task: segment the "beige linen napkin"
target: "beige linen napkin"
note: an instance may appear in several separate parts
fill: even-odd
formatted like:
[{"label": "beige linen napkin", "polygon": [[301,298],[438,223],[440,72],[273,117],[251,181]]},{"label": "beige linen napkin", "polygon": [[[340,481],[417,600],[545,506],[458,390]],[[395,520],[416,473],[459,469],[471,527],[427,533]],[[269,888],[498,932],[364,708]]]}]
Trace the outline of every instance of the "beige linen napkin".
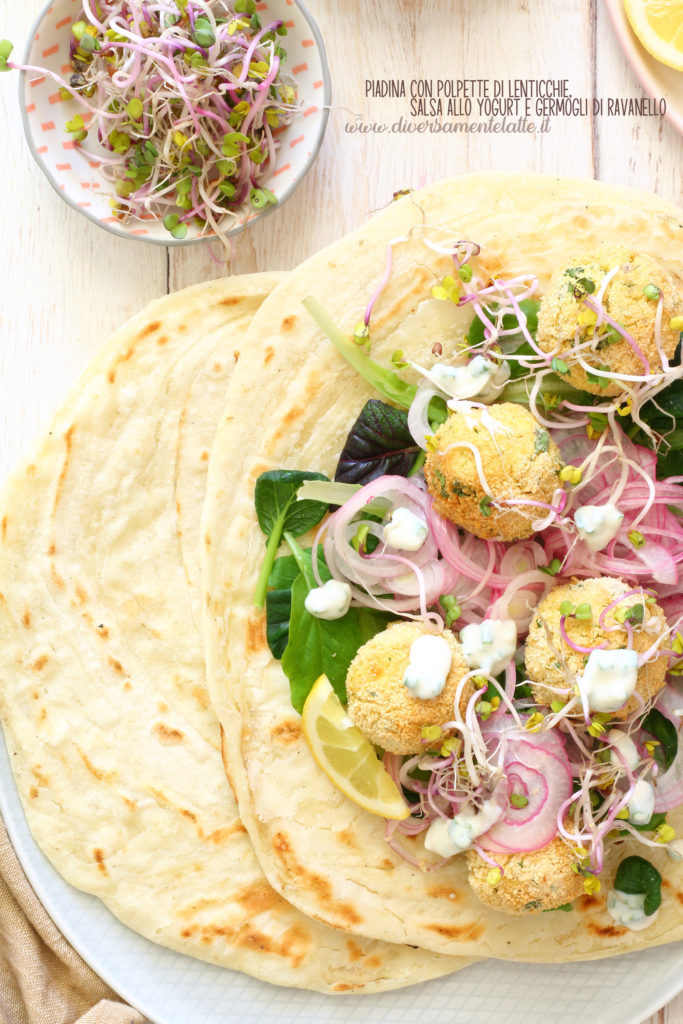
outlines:
[{"label": "beige linen napkin", "polygon": [[0,818],[0,1024],[144,1024],[144,1019],[139,1012],[120,1002],[117,996],[84,962],[65,940],[35,895],[25,876]]}]

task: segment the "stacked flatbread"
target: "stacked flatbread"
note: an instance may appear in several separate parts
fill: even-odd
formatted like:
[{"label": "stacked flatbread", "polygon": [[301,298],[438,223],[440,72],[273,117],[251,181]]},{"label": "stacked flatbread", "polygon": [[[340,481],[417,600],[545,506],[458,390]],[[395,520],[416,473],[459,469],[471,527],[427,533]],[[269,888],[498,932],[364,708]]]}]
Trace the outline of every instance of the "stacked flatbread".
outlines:
[{"label": "stacked flatbread", "polygon": [[[384,842],[383,824],[341,796],[310,758],[282,671],[266,647],[263,615],[251,606],[264,546],[253,510],[253,482],[264,469],[284,467],[332,471],[349,425],[371,392],[322,339],[300,303],[312,291],[342,328],[352,330],[383,275],[387,244],[396,239],[394,271],[373,317],[373,354],[383,360],[397,347],[413,355],[437,341],[452,345],[453,321],[426,295],[448,270],[447,260],[419,241],[430,224],[438,242],[470,237],[496,255],[501,270],[537,273],[543,282],[561,261],[603,242],[622,241],[652,251],[679,277],[683,239],[679,214],[655,199],[591,183],[483,175],[460,179],[403,199],[352,235],[324,251],[289,276],[254,275],[193,288],[153,303],[106,344],[79,381],[48,431],[8,481],[0,498],[0,711],[17,783],[33,835],[59,872],[71,883],[99,896],[119,919],[156,943],[272,982],[329,992],[374,992],[443,975],[485,955],[553,961],[604,956],[682,936],[683,868],[658,862],[672,899],[651,930],[625,934],[608,919],[601,900],[585,901],[577,914],[540,914],[530,925],[475,906],[457,863],[426,874],[401,861]],[[199,529],[210,457],[211,467],[204,521]]]},{"label": "stacked flatbread", "polygon": [[[614,855],[607,863],[601,894],[579,898],[571,911],[514,917],[481,905],[468,883],[464,856],[426,872],[394,853],[385,840],[384,821],[345,798],[316,765],[291,704],[288,680],[267,647],[263,616],[251,606],[264,546],[252,498],[257,475],[278,468],[311,470],[332,476],[347,433],[367,399],[377,395],[324,338],[302,303],[309,294],[320,302],[333,322],[350,336],[384,277],[388,246],[393,256],[391,274],[374,307],[371,332],[372,358],[389,367],[393,351],[428,366],[435,341],[443,346],[444,359],[454,352],[474,314],[431,297],[431,289],[454,269],[443,248],[462,238],[479,244],[489,272],[511,280],[516,275],[537,275],[542,293],[553,271],[606,246],[622,245],[654,255],[683,286],[683,213],[654,197],[589,181],[484,174],[466,176],[425,189],[396,203],[361,228],[299,266],[261,308],[250,328],[249,360],[240,363],[229,390],[228,408],[214,445],[204,523],[204,569],[207,592],[207,660],[212,701],[230,741],[230,767],[243,818],[271,884],[309,914],[360,933],[448,953],[544,962],[587,960],[683,938],[683,861],[675,862],[663,848],[646,850],[664,879],[665,897],[656,920],[639,932],[617,924],[607,912],[607,893],[616,867]],[[249,413],[256,402],[274,411],[259,427],[257,446]],[[667,818],[683,836],[683,806]],[[315,845],[316,885],[304,871]],[[293,738],[286,747],[272,744],[272,736],[285,731]],[[636,841],[623,844],[620,856],[643,852]],[[238,493],[226,482],[231,474],[241,480]],[[349,925],[347,907],[353,907],[357,919]]]},{"label": "stacked flatbread", "polygon": [[106,343],[78,382],[48,430],[7,482],[0,500],[0,709],[12,766],[33,836],[64,879],[100,897],[120,920],[148,938],[183,953],[252,974],[273,983],[325,991],[378,991],[443,975],[467,962],[372,940],[352,939],[302,914],[268,885],[251,845],[223,768],[221,731],[208,697],[201,630],[198,539],[210,447],[224,404],[226,384],[243,352],[243,341],[252,316],[282,276],[254,275],[195,287],[154,302]]}]

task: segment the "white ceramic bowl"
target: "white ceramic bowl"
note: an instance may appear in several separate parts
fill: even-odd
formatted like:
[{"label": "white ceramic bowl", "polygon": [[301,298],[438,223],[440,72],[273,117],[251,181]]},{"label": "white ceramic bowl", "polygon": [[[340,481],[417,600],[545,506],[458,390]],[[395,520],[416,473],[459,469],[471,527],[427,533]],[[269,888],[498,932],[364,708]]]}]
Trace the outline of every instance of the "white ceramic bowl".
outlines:
[{"label": "white ceramic bowl", "polygon": [[[185,239],[175,239],[159,220],[130,219],[123,224],[113,216],[110,201],[113,194],[110,184],[101,173],[97,155],[105,152],[88,136],[82,148],[74,145],[63,126],[82,110],[77,101],[60,99],[59,85],[50,76],[24,72],[21,76],[19,94],[25,134],[33,156],[53,187],[69,205],[95,223],[118,235],[170,246],[195,242],[210,237],[194,224],[189,224]],[[298,186],[315,159],[327,124],[331,91],[329,71],[324,46],[318,27],[300,0],[268,0],[257,3],[261,19],[283,19],[289,31],[283,41],[287,52],[286,73],[295,79],[302,110],[278,137],[279,146],[275,169],[266,186],[277,196],[277,205],[270,204],[259,210],[248,210],[241,221],[233,224],[225,235],[236,235],[249,223],[278,209]],[[32,28],[23,63],[45,69],[67,79],[72,72],[69,62],[70,25],[80,17],[82,6],[81,0],[49,0]]]}]

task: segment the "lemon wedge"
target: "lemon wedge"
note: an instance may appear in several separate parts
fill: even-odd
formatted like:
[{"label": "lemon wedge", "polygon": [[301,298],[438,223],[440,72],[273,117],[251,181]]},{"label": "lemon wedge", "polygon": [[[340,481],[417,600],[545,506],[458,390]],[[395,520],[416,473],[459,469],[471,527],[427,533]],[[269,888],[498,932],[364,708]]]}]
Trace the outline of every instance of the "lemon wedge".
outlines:
[{"label": "lemon wedge", "polygon": [[304,734],[315,760],[330,779],[346,796],[367,811],[389,819],[401,820],[409,816],[410,811],[393,780],[384,767],[371,744],[350,720],[326,676],[322,675],[317,680],[310,692],[303,707],[302,720]]},{"label": "lemon wedge", "polygon": [[625,0],[625,10],[632,28],[642,45],[659,61],[678,70],[683,70],[683,0]]}]

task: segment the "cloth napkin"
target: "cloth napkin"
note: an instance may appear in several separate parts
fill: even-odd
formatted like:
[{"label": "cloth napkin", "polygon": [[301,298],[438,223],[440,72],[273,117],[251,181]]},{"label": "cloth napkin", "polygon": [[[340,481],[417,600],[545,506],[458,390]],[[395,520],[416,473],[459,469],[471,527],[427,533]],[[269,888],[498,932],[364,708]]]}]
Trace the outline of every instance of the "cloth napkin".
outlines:
[{"label": "cloth napkin", "polygon": [[145,1024],[145,1020],[139,1012],[121,1002],[115,994],[76,953],[63,937],[37,898],[25,876],[0,817],[0,1024]]}]

